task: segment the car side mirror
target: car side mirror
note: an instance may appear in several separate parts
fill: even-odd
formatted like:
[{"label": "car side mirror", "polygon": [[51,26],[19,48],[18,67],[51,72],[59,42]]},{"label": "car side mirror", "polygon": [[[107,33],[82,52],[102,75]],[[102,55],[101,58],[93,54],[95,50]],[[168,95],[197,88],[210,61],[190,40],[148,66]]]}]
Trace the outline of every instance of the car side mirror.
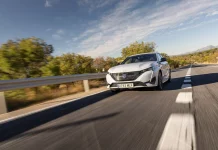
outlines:
[{"label": "car side mirror", "polygon": [[161,62],[167,61],[167,59],[165,58],[161,58]]}]

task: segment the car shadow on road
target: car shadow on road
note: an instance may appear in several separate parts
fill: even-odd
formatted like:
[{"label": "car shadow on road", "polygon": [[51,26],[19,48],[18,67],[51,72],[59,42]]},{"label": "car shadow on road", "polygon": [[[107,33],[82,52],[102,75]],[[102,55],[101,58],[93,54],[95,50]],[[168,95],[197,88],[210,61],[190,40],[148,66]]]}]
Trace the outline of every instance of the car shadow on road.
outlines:
[{"label": "car shadow on road", "polygon": [[79,100],[74,101],[69,103],[58,106],[45,110],[23,117],[4,123],[0,124],[0,134],[1,132],[0,138],[0,142],[6,140],[24,132],[41,125],[73,112],[77,110],[98,102],[115,95],[117,94],[109,91],[104,91],[104,92],[82,98]]},{"label": "car shadow on road", "polygon": [[217,83],[218,81],[218,73],[210,73],[206,74],[196,75],[191,76],[192,84],[192,86],[209,85],[207,84]]}]

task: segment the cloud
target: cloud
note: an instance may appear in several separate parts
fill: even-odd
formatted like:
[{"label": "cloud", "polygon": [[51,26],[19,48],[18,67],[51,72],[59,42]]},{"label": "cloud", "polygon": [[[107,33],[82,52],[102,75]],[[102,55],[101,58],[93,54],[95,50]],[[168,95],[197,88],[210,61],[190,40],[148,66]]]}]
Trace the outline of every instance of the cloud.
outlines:
[{"label": "cloud", "polygon": [[75,37],[71,39],[73,40],[71,41],[75,42],[80,39],[77,37]]},{"label": "cloud", "polygon": [[89,8],[89,12],[91,12],[96,9],[104,7],[113,3],[117,1],[115,0],[78,0],[77,2],[79,6],[88,6]]},{"label": "cloud", "polygon": [[55,4],[56,4],[61,0],[45,0],[45,2],[44,6],[47,7],[51,7]]},{"label": "cloud", "polygon": [[48,1],[50,0],[46,0],[45,3],[45,7],[51,7],[52,6],[50,2]]},{"label": "cloud", "polygon": [[212,12],[207,14],[207,17],[210,16],[218,15],[218,11],[216,10]]},{"label": "cloud", "polygon": [[48,32],[52,30],[53,29],[49,28],[45,30]]},{"label": "cloud", "polygon": [[52,38],[55,40],[59,40],[63,39],[63,34],[64,36],[65,32],[63,29],[58,29],[53,35],[52,33]]},{"label": "cloud", "polygon": [[52,34],[52,38],[55,40],[61,40],[62,38],[63,37],[58,34]]},{"label": "cloud", "polygon": [[211,14],[213,15],[218,15],[218,11],[216,11]]},{"label": "cloud", "polygon": [[[81,34],[87,38],[81,40],[78,46],[83,50],[80,54],[89,55],[95,57],[101,55],[103,55],[120,50],[125,46],[137,40],[143,40],[155,32],[176,27],[180,24],[189,20],[199,15],[199,12],[203,11],[207,12],[213,7],[218,6],[218,1],[210,0],[183,0],[176,3],[163,3],[157,6],[155,2],[151,7],[146,7],[146,5],[142,5],[144,0],[127,0],[119,2],[115,8],[106,14],[102,16],[100,20]],[[140,5],[142,7],[137,7]]]},{"label": "cloud", "polygon": [[71,40],[66,40],[65,43],[67,44],[71,43]]},{"label": "cloud", "polygon": [[157,0],[156,3],[156,5],[160,5],[169,1],[170,0]]},{"label": "cloud", "polygon": [[57,29],[57,34],[61,34],[61,35],[65,34],[65,31],[63,29],[59,29],[58,31]]},{"label": "cloud", "polygon": [[188,30],[189,29],[198,27],[206,24],[213,23],[218,21],[218,19],[213,19],[215,20],[210,20],[201,22],[197,24],[191,25],[181,28],[177,29],[177,31],[181,31]]}]

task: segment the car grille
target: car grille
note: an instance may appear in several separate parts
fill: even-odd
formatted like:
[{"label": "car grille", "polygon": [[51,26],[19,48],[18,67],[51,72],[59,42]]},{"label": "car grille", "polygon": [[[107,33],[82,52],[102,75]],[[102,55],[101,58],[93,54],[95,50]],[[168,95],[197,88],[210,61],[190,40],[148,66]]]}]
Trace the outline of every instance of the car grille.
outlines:
[{"label": "car grille", "polygon": [[140,71],[135,71],[137,72],[132,72],[118,73],[112,73],[111,75],[114,80],[119,81],[131,81],[137,79],[140,75],[141,74]]}]

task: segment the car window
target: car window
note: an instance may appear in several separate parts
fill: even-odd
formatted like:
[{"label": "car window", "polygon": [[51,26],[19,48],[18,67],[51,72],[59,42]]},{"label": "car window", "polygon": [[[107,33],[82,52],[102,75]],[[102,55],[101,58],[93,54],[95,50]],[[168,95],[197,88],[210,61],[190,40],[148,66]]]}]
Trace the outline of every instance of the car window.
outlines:
[{"label": "car window", "polygon": [[156,54],[146,54],[142,55],[133,56],[126,58],[126,60],[125,60],[120,64],[125,64],[136,63],[140,62],[153,61],[157,61],[157,59]]},{"label": "car window", "polygon": [[132,62],[132,58],[127,58],[126,63],[127,64],[131,63]]},{"label": "car window", "polygon": [[161,61],[161,55],[159,54],[157,54],[158,61]]}]

